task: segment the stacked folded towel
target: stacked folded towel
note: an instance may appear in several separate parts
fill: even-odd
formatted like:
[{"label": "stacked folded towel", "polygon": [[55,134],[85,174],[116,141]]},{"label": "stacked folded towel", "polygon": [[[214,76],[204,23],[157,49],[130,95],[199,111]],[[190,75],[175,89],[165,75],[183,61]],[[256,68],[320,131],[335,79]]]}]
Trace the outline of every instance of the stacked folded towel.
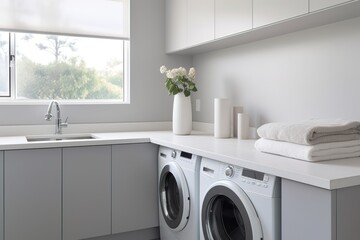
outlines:
[{"label": "stacked folded towel", "polygon": [[360,156],[360,122],[356,121],[338,120],[330,120],[318,119],[299,122],[287,123],[271,123],[263,125],[258,129],[258,133],[261,138],[255,142],[256,149],[260,151],[284,156],[309,161],[317,161],[355,157]]}]

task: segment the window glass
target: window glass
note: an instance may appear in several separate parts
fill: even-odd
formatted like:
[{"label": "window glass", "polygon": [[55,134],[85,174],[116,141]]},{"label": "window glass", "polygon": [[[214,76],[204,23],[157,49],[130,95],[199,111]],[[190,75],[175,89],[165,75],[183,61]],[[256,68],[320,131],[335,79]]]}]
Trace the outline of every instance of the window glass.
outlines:
[{"label": "window glass", "polygon": [[10,96],[9,89],[10,91],[9,82],[9,33],[7,32],[0,32],[0,97],[6,97]]},{"label": "window glass", "polygon": [[16,47],[16,94],[18,99],[52,99],[75,100],[106,99],[124,100],[124,40],[119,40],[48,35],[23,33],[15,33]]}]

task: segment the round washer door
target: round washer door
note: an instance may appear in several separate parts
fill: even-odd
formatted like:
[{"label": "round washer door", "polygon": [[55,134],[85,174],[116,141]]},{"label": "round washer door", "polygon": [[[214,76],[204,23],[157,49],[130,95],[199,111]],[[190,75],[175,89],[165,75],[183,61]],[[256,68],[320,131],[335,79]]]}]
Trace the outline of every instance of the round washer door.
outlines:
[{"label": "round washer door", "polygon": [[237,185],[231,181],[223,180],[224,181],[219,181],[212,185],[205,196],[202,206],[202,228],[205,240],[258,240],[262,239],[262,231],[260,221],[250,200],[244,191]]},{"label": "round washer door", "polygon": [[163,217],[169,227],[175,231],[181,231],[185,227],[187,223],[189,218],[190,202],[190,197],[186,179],[184,174],[181,168],[178,164],[174,162],[170,162],[164,166],[161,172],[159,182],[159,199]]}]

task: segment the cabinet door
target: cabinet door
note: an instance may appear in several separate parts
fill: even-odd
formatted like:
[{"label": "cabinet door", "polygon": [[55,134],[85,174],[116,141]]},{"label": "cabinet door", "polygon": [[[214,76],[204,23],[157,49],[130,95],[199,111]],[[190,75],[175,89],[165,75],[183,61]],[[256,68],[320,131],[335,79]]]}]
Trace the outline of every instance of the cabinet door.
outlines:
[{"label": "cabinet door", "polygon": [[166,8],[166,52],[170,52],[186,48],[187,32],[187,0],[165,0]]},{"label": "cabinet door", "polygon": [[253,19],[254,23],[253,24],[254,28],[265,25],[288,19],[294,17],[304,14],[308,13],[308,0],[253,0]]},{"label": "cabinet door", "polygon": [[143,144],[115,145],[112,149],[112,226],[113,234],[118,233],[149,228],[158,227],[157,176],[157,158],[158,146],[148,143]]},{"label": "cabinet door", "polygon": [[63,240],[69,240],[81,239],[111,234],[111,146],[94,146],[88,147],[63,148]]},{"label": "cabinet door", "polygon": [[3,240],[3,218],[4,220],[3,211],[4,207],[3,202],[3,154],[4,154],[1,150],[0,153],[0,240]]},{"label": "cabinet door", "polygon": [[[281,223],[282,239],[287,240],[336,240],[336,191],[330,191],[305,184],[284,179],[282,179],[281,185],[282,189],[281,194]],[[338,240],[346,240],[341,238]]]},{"label": "cabinet door", "polygon": [[252,28],[252,0],[215,0],[215,38],[219,38],[234,34],[240,33],[240,32],[248,30]]},{"label": "cabinet door", "polygon": [[38,240],[42,239],[61,240],[61,149],[37,149],[35,150],[27,150],[5,151],[4,163],[5,185],[5,240]]},{"label": "cabinet door", "polygon": [[314,11],[329,7],[339,4],[351,1],[352,0],[310,0],[310,11]]},{"label": "cabinet door", "polygon": [[187,26],[188,31],[187,32],[188,36],[187,37],[188,40],[187,43],[188,46],[192,46],[196,45],[213,40],[214,40],[214,0],[187,0],[188,7],[187,8],[188,17]]}]

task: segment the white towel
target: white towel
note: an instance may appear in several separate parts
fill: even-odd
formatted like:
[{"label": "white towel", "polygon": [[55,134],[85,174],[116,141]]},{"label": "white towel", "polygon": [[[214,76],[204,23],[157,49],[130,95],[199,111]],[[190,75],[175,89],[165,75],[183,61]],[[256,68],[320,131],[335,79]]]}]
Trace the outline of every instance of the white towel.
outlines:
[{"label": "white towel", "polygon": [[302,160],[309,161],[318,161],[338,159],[354,157],[360,157],[360,140],[357,140],[341,142],[326,143],[309,146],[285,142],[270,140],[261,138],[255,142],[255,148],[260,151]]},{"label": "white towel", "polygon": [[312,145],[321,143],[338,142],[356,140],[360,140],[360,122],[347,120],[337,119],[330,120],[324,119],[313,119],[315,120],[310,120],[298,122],[282,122],[265,124],[258,128],[258,134],[261,138],[307,145]]}]

